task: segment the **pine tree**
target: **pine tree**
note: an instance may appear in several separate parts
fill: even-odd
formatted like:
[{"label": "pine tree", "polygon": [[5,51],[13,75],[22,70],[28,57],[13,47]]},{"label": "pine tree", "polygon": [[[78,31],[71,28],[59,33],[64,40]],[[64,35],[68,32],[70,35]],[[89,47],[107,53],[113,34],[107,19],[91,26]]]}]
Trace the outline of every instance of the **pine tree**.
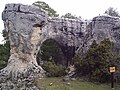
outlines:
[{"label": "pine tree", "polygon": [[[119,67],[120,63],[120,58],[118,54],[117,56],[112,53],[112,49],[114,45],[109,39],[103,39],[105,40],[101,41],[98,45],[95,40],[93,42],[89,48],[89,49],[86,54],[84,58],[81,59],[79,58],[74,57],[76,58],[74,59],[80,62],[77,62],[77,66],[76,68],[77,72],[75,72],[79,75],[85,76],[90,80],[92,80],[100,82],[105,82],[110,81],[110,78],[109,67],[113,65],[116,67]],[[77,57],[81,57],[79,56],[77,55]]]},{"label": "pine tree", "polygon": [[42,1],[36,1],[38,2],[34,2],[32,5],[36,6],[43,9],[44,10],[48,13],[48,16],[54,17],[58,17],[60,15],[58,14],[57,13],[57,12],[49,6],[49,5]]},{"label": "pine tree", "polygon": [[111,16],[120,17],[119,13],[117,12],[119,11],[115,11],[117,10],[112,7],[109,7],[108,10],[105,11],[105,14],[107,14]]}]

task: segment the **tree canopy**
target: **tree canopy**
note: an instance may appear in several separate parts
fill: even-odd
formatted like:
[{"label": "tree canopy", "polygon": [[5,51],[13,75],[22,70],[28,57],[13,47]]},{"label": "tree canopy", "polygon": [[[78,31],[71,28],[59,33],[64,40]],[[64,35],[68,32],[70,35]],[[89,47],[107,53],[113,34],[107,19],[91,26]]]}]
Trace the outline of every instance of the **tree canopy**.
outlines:
[{"label": "tree canopy", "polygon": [[45,2],[41,1],[36,1],[38,2],[34,2],[32,5],[36,6],[43,9],[44,10],[48,13],[48,16],[54,17],[58,17],[60,15],[58,14],[57,13],[57,12],[47,4]]},{"label": "tree canopy", "polygon": [[94,40],[92,44],[85,55],[85,57],[84,58],[80,58],[80,56],[79,55],[75,55],[74,61],[75,63],[76,72],[78,76],[85,76],[90,80],[94,80],[100,82],[106,82],[111,80],[109,80],[110,78],[109,67],[114,65],[116,68],[119,67],[120,61],[119,55],[115,55],[112,53],[112,49],[114,45],[109,39],[103,39],[105,40],[101,41],[98,45],[95,40]]},{"label": "tree canopy", "polygon": [[67,14],[60,16],[63,18],[76,19],[81,19],[80,15],[78,18],[76,15],[74,15],[70,14],[72,13],[65,13]]},{"label": "tree canopy", "polygon": [[114,7],[109,7],[105,12],[105,14],[107,14],[111,16],[120,17],[119,13],[118,13],[117,9],[112,8]]}]

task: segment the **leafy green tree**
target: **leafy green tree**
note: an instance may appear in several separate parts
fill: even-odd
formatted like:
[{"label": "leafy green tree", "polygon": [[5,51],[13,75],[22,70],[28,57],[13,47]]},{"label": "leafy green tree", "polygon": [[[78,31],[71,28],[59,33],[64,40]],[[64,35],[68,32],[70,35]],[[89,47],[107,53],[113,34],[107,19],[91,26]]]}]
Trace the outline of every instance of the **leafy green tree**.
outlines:
[{"label": "leafy green tree", "polygon": [[105,14],[107,14],[111,16],[120,17],[119,13],[117,12],[119,11],[115,11],[117,10],[112,7],[109,7],[108,10],[105,11]]},{"label": "leafy green tree", "polygon": [[75,64],[76,71],[77,69],[77,74],[79,75],[86,76],[89,80],[93,80],[101,82],[111,81],[109,80],[110,78],[109,67],[114,65],[114,66],[118,67],[120,63],[120,61],[118,60],[120,60],[119,56],[116,56],[112,54],[112,49],[114,44],[108,39],[105,39],[102,41],[98,44],[97,45],[96,41],[93,41],[93,42],[86,54],[84,58],[80,59],[82,58],[79,59],[80,56],[77,56],[77,59],[74,59],[78,61],[77,66]]},{"label": "leafy green tree", "polygon": [[10,54],[10,44],[8,38],[8,34],[4,29],[3,31],[3,35],[5,42],[5,43],[0,45],[0,69],[4,68],[7,64]]},{"label": "leafy green tree", "polygon": [[49,16],[54,17],[58,17],[60,15],[58,14],[57,13],[57,12],[49,6],[49,5],[42,1],[36,1],[38,2],[34,2],[32,5],[36,6],[43,9],[43,10],[47,11]]},{"label": "leafy green tree", "polygon": [[110,41],[109,41],[105,39],[105,40],[101,42],[98,46],[94,47],[91,47],[95,44],[92,44],[86,55],[85,60],[88,62],[86,62],[88,67],[87,69],[89,76],[89,78],[95,80],[99,81],[100,76],[101,77],[100,81],[107,81],[108,78],[109,80],[109,76],[108,69],[109,65],[108,62],[110,62],[111,54],[112,53],[108,51],[110,51],[110,45],[111,47],[110,43],[111,45]]},{"label": "leafy green tree", "polygon": [[66,18],[73,19],[77,19],[79,17],[75,17],[77,16],[70,14],[72,13],[66,13],[66,14],[61,16],[61,17]]}]

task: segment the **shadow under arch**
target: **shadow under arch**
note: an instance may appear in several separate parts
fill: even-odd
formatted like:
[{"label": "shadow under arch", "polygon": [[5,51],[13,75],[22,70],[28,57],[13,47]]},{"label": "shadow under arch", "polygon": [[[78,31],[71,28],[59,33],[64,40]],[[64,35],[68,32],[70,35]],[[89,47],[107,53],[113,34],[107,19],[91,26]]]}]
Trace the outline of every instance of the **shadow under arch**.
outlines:
[{"label": "shadow under arch", "polygon": [[57,65],[67,66],[67,62],[66,62],[64,54],[62,49],[59,43],[55,40],[51,38],[44,40],[44,43],[43,41],[40,47],[40,49],[37,55],[37,59],[36,57],[38,65],[40,65],[44,63],[45,62],[50,61],[55,62],[56,66]]},{"label": "shadow under arch", "polygon": [[[67,67],[72,64],[73,64],[73,62],[72,58],[74,57],[75,53],[75,46],[68,46],[67,38],[64,37],[64,35],[63,37],[61,33],[58,34],[51,30],[47,30],[46,32],[46,29],[43,29],[45,28],[40,26],[42,25],[37,24],[33,25],[34,31],[34,33],[38,33],[40,36],[36,38],[37,39],[39,39],[37,43],[36,45],[35,43],[36,49],[35,54],[34,54],[37,60],[36,59],[38,65],[39,64],[41,67],[41,63],[50,59],[51,57],[57,65],[62,65],[66,67]],[[33,38],[33,41],[32,42],[36,41],[35,40],[35,38]],[[35,37],[36,37],[36,34],[34,34],[33,37]],[[47,54],[47,55],[44,53],[45,51]],[[43,46],[43,44],[44,45],[44,49]],[[47,44],[47,47],[45,47],[46,46]],[[50,47],[53,46],[55,47]],[[45,50],[42,50],[43,49]]]}]

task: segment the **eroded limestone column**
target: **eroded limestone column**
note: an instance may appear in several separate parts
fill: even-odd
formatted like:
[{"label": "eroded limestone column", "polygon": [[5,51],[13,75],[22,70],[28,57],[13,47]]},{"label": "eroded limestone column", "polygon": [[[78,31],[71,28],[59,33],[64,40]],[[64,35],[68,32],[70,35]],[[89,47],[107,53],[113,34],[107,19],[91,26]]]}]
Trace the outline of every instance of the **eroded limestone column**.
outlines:
[{"label": "eroded limestone column", "polygon": [[[7,4],[2,14],[2,18],[4,22],[5,28],[5,29],[8,33],[9,38],[10,42],[10,46],[11,48],[10,53],[11,55],[8,61],[8,63],[7,67],[1,70],[0,73],[0,90],[16,90],[16,87],[21,85],[21,87],[22,87],[30,82],[34,81],[34,79],[39,77],[43,77],[44,71],[41,67],[42,66],[38,66],[36,59],[36,56],[38,52],[40,44],[45,37],[45,33],[44,35],[45,30],[45,26],[47,23],[47,14],[42,10],[32,6],[17,4]],[[21,84],[22,82],[23,86]],[[30,90],[32,90],[31,88]]]}]

